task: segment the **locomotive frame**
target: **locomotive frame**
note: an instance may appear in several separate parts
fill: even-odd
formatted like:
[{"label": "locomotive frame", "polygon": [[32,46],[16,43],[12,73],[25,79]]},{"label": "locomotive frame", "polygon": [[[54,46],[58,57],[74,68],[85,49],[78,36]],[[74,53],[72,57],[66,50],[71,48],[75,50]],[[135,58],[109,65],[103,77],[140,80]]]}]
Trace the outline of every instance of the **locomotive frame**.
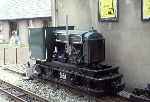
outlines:
[{"label": "locomotive frame", "polygon": [[[51,27],[49,28],[43,28],[44,34],[43,38],[45,41],[44,45],[45,45],[46,52],[45,52],[47,56],[44,58],[48,58],[46,60],[36,59],[36,66],[35,70],[36,70],[38,74],[37,73],[38,78],[43,79],[41,80],[46,80],[50,81],[67,86],[87,93],[91,95],[98,96],[112,94],[110,95],[115,95],[125,87],[125,85],[122,81],[122,79],[123,75],[119,73],[119,67],[114,65],[102,64],[101,62],[105,60],[105,47],[101,47],[101,46],[105,46],[104,39],[101,34],[96,32],[97,31],[86,31],[87,35],[92,35],[92,41],[97,41],[97,37],[102,37],[102,39],[100,38],[102,44],[98,50],[102,54],[98,54],[96,55],[101,57],[86,57],[90,59],[90,61],[84,60],[79,63],[73,63],[68,60],[66,62],[66,58],[70,59],[70,56],[63,56],[62,58],[62,54],[65,54],[61,50],[55,52],[55,47],[57,47],[55,34],[59,31],[57,30],[61,31],[66,29],[66,27]],[[74,26],[70,26],[69,25],[68,30],[74,30]],[[34,38],[30,38],[30,47],[32,47],[32,43],[31,39],[33,39]],[[84,48],[82,43],[79,43],[82,45],[82,49]],[[79,51],[86,51],[84,50],[80,50],[79,48]],[[49,32],[46,35],[45,32]],[[88,44],[89,42],[89,38],[87,42]],[[90,47],[86,47],[86,48],[90,49]],[[99,58],[95,60],[92,60],[96,58]],[[94,33],[96,36],[93,37]],[[32,52],[30,53],[36,53],[34,52],[30,51]],[[91,44],[87,45],[90,46],[90,45]],[[92,46],[91,49],[93,49]],[[61,51],[61,54],[59,52]],[[84,37],[86,36],[81,36]],[[58,48],[60,47],[59,45]],[[90,54],[92,53],[87,53]]]}]

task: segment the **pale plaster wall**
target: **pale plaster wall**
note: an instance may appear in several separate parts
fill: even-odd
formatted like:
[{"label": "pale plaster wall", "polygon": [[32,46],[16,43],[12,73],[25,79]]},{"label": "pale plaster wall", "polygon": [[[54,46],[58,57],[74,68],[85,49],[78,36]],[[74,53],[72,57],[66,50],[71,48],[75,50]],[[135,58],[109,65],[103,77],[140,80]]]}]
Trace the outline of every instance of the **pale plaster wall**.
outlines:
[{"label": "pale plaster wall", "polygon": [[98,0],[58,0],[58,21],[59,25],[65,24],[65,15],[69,15],[69,24],[72,25],[78,26],[79,28],[84,26],[88,28],[92,25],[93,26],[100,32],[102,32],[102,33],[106,39],[106,62],[109,63],[116,64],[120,66],[120,70],[124,75],[124,79],[126,83],[127,89],[131,89],[135,87],[145,87],[147,83],[150,83],[150,22],[142,22],[141,19],[141,0],[119,0],[119,21],[117,22],[112,22],[108,23],[104,22],[103,23],[98,21]]}]

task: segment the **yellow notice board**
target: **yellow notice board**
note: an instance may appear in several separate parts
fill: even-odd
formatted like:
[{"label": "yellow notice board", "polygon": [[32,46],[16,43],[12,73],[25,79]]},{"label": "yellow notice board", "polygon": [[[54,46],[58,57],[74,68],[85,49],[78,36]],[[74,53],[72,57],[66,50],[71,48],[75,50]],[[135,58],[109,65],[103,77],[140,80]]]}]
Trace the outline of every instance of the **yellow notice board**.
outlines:
[{"label": "yellow notice board", "polygon": [[99,14],[101,19],[108,19],[111,18],[109,19],[113,18],[117,18],[117,0],[99,0]]},{"label": "yellow notice board", "polygon": [[149,19],[150,17],[150,0],[143,0],[143,19]]}]

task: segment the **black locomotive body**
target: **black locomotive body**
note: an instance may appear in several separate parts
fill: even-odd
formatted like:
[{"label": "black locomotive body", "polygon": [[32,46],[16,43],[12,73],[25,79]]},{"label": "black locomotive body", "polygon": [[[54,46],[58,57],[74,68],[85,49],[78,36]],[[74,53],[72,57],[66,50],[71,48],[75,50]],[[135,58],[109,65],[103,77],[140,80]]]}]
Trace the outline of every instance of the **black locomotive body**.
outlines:
[{"label": "black locomotive body", "polygon": [[[89,65],[92,64],[96,64],[104,60],[105,58],[105,42],[103,37],[95,31],[94,30],[90,31],[82,31],[70,30],[68,31],[69,35],[68,34],[67,35],[65,30],[57,30],[59,31],[55,31],[55,34],[53,38],[54,39],[56,40],[50,43],[53,43],[51,44],[50,45],[48,48],[51,52],[48,53],[53,53],[52,56],[48,56],[49,58],[47,59],[52,60],[56,60],[60,62],[69,63],[78,65],[81,64],[85,64]],[[51,46],[53,44],[55,45]],[[53,49],[53,51],[50,50]],[[51,40],[50,38],[49,40]]]},{"label": "black locomotive body", "polygon": [[95,30],[85,31],[81,31],[73,30],[70,28],[71,30],[66,31],[59,28],[47,28],[45,29],[50,32],[48,32],[45,37],[45,44],[47,56],[46,61],[37,60],[36,63],[37,65],[36,70],[38,73],[39,78],[46,80],[48,80],[61,84],[80,90],[93,95],[115,94],[120,91],[124,89],[124,84],[121,79],[123,75],[119,73],[119,67],[106,64],[101,64],[105,59],[105,40],[102,35]]}]

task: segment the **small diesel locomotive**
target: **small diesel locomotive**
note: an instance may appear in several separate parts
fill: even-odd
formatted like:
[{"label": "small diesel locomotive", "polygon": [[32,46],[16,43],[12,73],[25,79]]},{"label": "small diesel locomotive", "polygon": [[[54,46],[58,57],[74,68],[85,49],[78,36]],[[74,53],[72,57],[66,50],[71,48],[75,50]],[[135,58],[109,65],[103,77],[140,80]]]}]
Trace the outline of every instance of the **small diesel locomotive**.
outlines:
[{"label": "small diesel locomotive", "polygon": [[123,90],[124,86],[125,86],[122,80],[123,75],[119,73],[119,68],[120,67],[106,64],[104,64],[105,56],[105,40],[101,33],[99,33],[95,30],[74,30],[74,26],[69,26],[67,30],[66,29],[65,31],[66,27],[57,27],[39,28],[34,28],[30,29],[30,37],[29,41],[31,54],[31,57],[36,59],[36,66],[35,70],[36,70],[38,74],[38,78],[42,79],[43,80],[48,80],[55,83],[64,85],[87,93],[95,96],[112,94],[114,95],[118,93],[119,91]]}]

